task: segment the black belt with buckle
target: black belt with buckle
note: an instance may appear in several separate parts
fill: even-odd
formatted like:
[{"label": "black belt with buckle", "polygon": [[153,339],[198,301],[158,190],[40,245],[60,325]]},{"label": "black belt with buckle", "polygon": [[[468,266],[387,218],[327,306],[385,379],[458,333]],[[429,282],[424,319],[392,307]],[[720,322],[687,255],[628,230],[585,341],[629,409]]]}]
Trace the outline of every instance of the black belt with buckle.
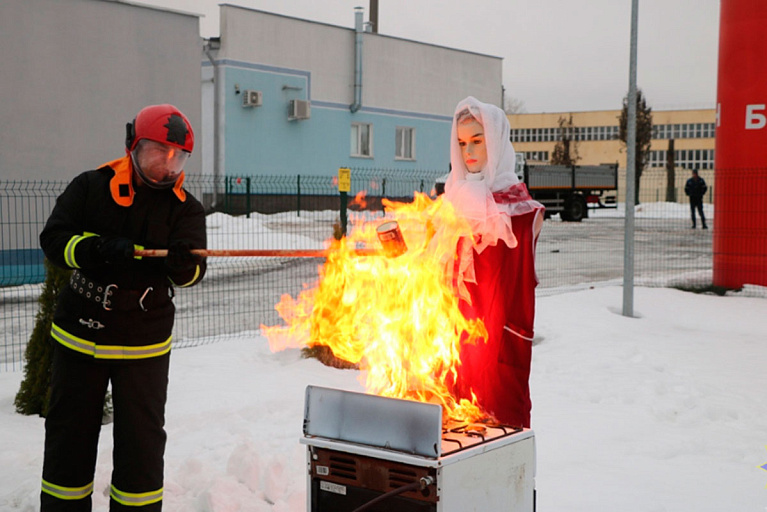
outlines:
[{"label": "black belt with buckle", "polygon": [[91,279],[78,270],[73,270],[70,279],[70,287],[77,293],[87,299],[103,306],[105,310],[115,310],[128,311],[140,309],[146,311],[160,307],[170,302],[173,296],[173,288],[166,286],[148,287],[144,290],[133,290],[121,288],[114,284],[103,285]]}]

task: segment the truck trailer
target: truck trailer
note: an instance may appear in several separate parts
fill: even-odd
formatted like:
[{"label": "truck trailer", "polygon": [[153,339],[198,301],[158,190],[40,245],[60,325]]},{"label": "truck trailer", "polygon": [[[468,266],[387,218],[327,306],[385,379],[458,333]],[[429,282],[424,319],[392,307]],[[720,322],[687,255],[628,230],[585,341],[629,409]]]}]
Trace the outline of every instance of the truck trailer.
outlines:
[{"label": "truck trailer", "polygon": [[617,208],[618,164],[582,165],[565,166],[561,165],[531,164],[526,163],[523,155],[518,155],[516,172],[520,180],[525,183],[532,197],[546,207],[546,217],[558,213],[563,221],[579,222],[588,216],[589,208]]},{"label": "truck trailer", "polygon": [[[546,218],[558,213],[563,221],[578,222],[588,217],[589,209],[606,208],[617,208],[618,164],[582,165],[574,165],[570,166],[541,164],[528,164],[523,154],[517,153],[515,171],[520,181],[525,183],[532,197],[546,207],[545,214]],[[449,173],[436,179],[435,188],[438,195],[442,192]]]}]

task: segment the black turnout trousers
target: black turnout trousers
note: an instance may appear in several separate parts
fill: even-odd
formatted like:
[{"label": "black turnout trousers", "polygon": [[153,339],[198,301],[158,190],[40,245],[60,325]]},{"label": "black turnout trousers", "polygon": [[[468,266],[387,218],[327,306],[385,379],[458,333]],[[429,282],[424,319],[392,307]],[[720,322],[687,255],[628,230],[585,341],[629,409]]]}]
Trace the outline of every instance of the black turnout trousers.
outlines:
[{"label": "black turnout trousers", "polygon": [[[170,352],[158,357],[125,361],[102,361],[73,351],[52,340],[54,347],[52,364],[50,408],[45,422],[46,432],[43,480],[59,486],[78,488],[92,484],[94,477],[105,395],[110,381],[114,411],[114,437],[112,486],[123,493],[142,493],[161,490],[163,486],[163,464],[166,435],[164,428],[164,414],[167,392]],[[91,511],[91,495],[75,500],[58,498],[44,492],[41,495],[41,512],[76,511]],[[161,511],[162,501],[144,506],[126,506],[110,498],[110,511],[152,512]],[[93,492],[104,492],[97,487]]]}]

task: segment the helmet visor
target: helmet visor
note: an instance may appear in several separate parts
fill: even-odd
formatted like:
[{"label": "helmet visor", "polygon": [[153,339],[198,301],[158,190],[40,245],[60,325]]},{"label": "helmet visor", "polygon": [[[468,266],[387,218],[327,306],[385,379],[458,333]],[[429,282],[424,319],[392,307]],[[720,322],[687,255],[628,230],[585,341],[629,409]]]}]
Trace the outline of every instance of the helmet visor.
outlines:
[{"label": "helmet visor", "polygon": [[190,155],[189,153],[177,147],[142,138],[137,145],[134,154],[134,159],[137,163],[144,177],[153,184],[158,185],[162,185],[173,184],[179,177]]}]

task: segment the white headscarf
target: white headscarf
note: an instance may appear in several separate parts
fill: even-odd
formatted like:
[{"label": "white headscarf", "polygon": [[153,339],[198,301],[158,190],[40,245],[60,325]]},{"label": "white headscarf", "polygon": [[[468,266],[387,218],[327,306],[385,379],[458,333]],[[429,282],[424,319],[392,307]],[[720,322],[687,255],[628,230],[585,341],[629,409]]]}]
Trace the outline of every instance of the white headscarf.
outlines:
[{"label": "white headscarf", "polygon": [[[516,247],[517,242],[511,228],[511,217],[495,203],[492,193],[505,190],[520,182],[515,173],[515,152],[510,142],[510,131],[508,119],[503,111],[494,105],[483,103],[470,96],[458,103],[453,119],[451,138],[451,171],[445,186],[445,197],[461,215],[470,222],[475,239],[474,248],[480,254],[487,246],[496,245],[500,239],[511,248]],[[483,127],[487,159],[486,167],[481,171],[482,179],[478,180],[467,170],[458,142],[456,117],[466,108]]]},{"label": "white headscarf", "polygon": [[456,181],[465,180],[468,173],[457,138],[457,129],[456,116],[467,108],[474,118],[483,126],[487,153],[487,165],[483,173],[487,188],[492,192],[498,192],[520,182],[515,173],[515,152],[510,141],[510,129],[508,120],[504,112],[497,106],[480,102],[475,98],[470,96],[458,103],[453,120],[451,138],[451,172],[446,184],[446,194]]}]

